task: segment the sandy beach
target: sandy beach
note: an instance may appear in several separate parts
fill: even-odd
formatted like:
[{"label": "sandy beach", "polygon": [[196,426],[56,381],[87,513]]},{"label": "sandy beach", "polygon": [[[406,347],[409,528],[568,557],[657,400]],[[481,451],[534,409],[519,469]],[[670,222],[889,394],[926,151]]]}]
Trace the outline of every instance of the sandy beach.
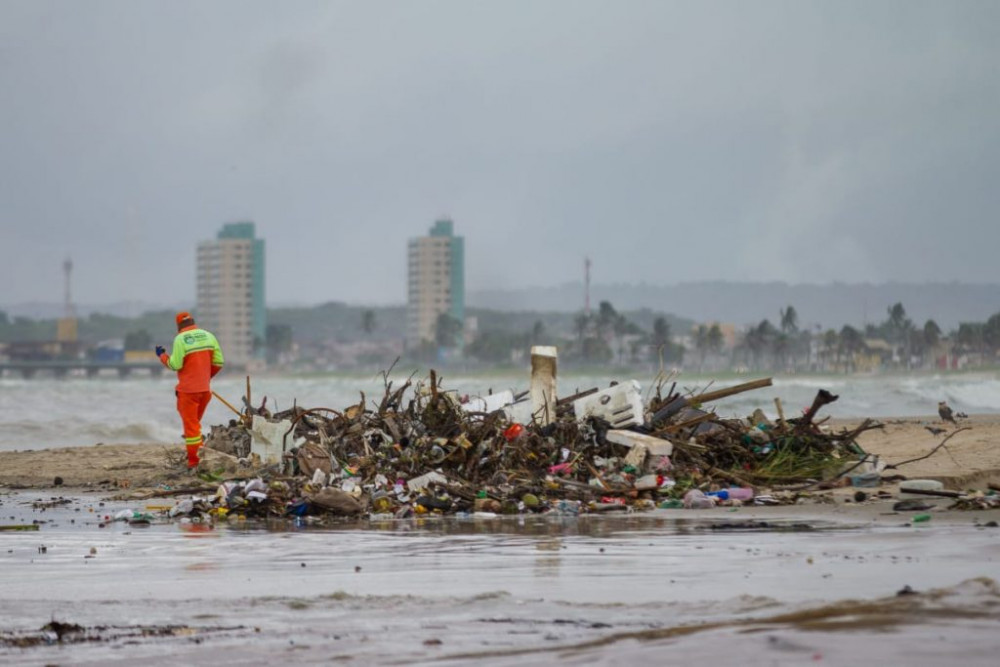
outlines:
[{"label": "sandy beach", "polygon": [[[893,464],[927,455],[953,431],[964,428],[948,440],[945,446],[927,458],[900,466],[896,472],[910,478],[936,479],[944,483],[945,488],[958,490],[974,488],[986,488],[987,484],[1000,484],[1000,415],[973,415],[966,419],[962,419],[957,427],[937,420],[910,418],[887,418],[879,420],[885,427],[860,434],[857,442],[867,452],[878,455],[884,463]],[[927,427],[937,429],[945,428],[947,432],[934,434]],[[854,420],[846,425],[850,426],[858,422]]]},{"label": "sandy beach", "polygon": [[[197,478],[189,473],[182,458],[182,445],[168,446],[156,444],[115,444],[84,447],[71,447],[12,452],[0,452],[0,486],[19,489],[63,487],[76,490],[100,490],[152,488],[162,484],[173,485],[182,482],[196,482]],[[208,469],[236,471],[236,460],[231,456],[209,449],[203,449],[202,459]]]}]

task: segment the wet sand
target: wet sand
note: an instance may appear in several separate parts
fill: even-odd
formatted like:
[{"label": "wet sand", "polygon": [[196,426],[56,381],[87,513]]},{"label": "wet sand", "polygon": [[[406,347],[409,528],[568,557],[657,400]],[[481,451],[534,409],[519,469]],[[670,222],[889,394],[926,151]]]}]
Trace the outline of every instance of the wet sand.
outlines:
[{"label": "wet sand", "polygon": [[[913,522],[914,512],[893,512],[891,501],[811,503],[791,506],[669,510],[614,516],[539,516],[356,521],[320,530],[283,523],[249,528],[225,524],[196,530],[190,523],[161,519],[146,528],[108,520],[121,509],[145,509],[143,502],[103,501],[95,493],[51,506],[52,492],[20,491],[0,495],[0,512],[24,522],[41,521],[39,532],[5,534],[0,560],[0,661],[27,664],[270,664],[276,661],[361,664],[570,664],[699,663],[755,665],[848,664],[876,657],[886,664],[993,665],[1000,622],[1000,593],[997,588],[1000,509],[976,512],[930,511],[930,521]],[[58,639],[51,622],[82,628]]]}]

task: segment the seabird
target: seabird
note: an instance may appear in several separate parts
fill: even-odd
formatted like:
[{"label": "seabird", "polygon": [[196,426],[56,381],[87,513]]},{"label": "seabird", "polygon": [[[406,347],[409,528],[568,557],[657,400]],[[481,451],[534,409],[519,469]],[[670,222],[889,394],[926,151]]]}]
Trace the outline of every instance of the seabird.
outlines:
[{"label": "seabird", "polygon": [[957,421],[955,419],[953,415],[952,409],[947,405],[945,401],[940,401],[938,404],[938,413],[941,419],[944,421],[950,422],[957,425]]}]

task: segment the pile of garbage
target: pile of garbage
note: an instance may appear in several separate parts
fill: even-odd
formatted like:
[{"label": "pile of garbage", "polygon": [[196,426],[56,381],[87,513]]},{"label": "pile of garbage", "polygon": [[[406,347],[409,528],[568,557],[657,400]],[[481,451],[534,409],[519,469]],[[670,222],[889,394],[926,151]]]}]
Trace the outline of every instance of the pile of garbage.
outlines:
[{"label": "pile of garbage", "polygon": [[377,402],[365,398],[344,409],[295,407],[272,415],[263,403],[255,409],[244,396],[245,409],[227,425],[213,427],[205,445],[237,456],[248,470],[244,477],[221,482],[214,496],[189,501],[178,513],[192,515],[215,513],[253,517],[294,516],[300,517],[373,515],[399,518],[425,514],[479,513],[483,515],[552,512],[570,514],[664,507],[706,508],[721,504],[777,504],[795,498],[788,490],[872,469],[870,459],[854,440],[862,431],[880,426],[867,420],[856,429],[834,433],[815,419],[818,411],[838,398],[822,389],[801,417],[786,420],[777,398],[778,420],[769,420],[760,409],[745,419],[721,419],[707,404],[741,393],[772,385],[769,378],[714,391],[681,393],[663,377],[645,401],[635,380],[541,401],[508,391],[471,398],[443,388],[432,370],[428,379],[414,383],[412,377],[395,388],[386,376],[384,394]]}]

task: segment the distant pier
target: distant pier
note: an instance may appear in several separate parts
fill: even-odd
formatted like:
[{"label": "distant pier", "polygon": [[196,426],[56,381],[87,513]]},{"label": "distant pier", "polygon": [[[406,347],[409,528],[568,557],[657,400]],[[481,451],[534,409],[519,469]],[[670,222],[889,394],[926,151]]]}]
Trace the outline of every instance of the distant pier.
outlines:
[{"label": "distant pier", "polygon": [[54,361],[20,361],[0,362],[0,377],[19,374],[22,378],[32,378],[38,375],[53,377],[79,376],[96,377],[102,374],[116,374],[120,377],[128,377],[134,373],[145,374],[158,378],[166,368],[158,361],[142,362],[98,361],[88,360],[56,360]]}]

